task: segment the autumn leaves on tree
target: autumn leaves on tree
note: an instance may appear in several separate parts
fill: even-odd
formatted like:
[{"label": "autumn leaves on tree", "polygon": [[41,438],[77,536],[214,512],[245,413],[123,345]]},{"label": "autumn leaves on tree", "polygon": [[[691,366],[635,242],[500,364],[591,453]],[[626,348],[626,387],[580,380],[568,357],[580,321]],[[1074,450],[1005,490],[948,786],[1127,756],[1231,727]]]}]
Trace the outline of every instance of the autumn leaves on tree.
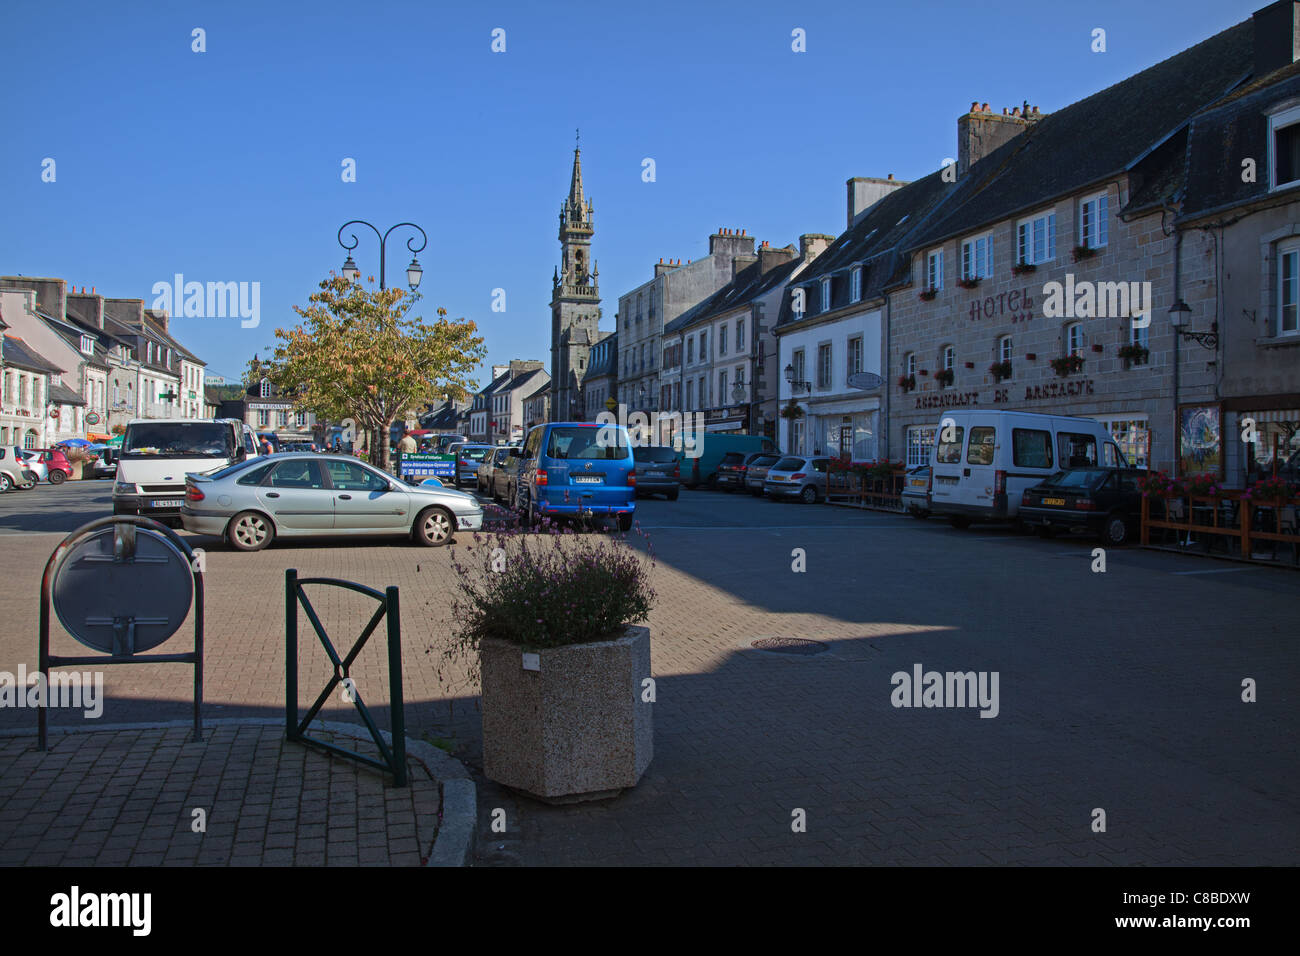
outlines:
[{"label": "autumn leaves on tree", "polygon": [[359,435],[363,429],[379,439],[370,460],[387,469],[389,456],[388,432],[392,423],[444,395],[453,400],[463,399],[474,386],[468,376],[487,354],[473,321],[446,319],[446,309],[438,308],[438,321],[428,326],[421,317],[409,315],[420,294],[402,289],[377,289],[339,275],[332,274],[310,298],[309,308],[293,307],[305,321],[293,329],[276,329],[277,344],[272,357],[261,364],[263,373],[284,393],[322,418],[335,421],[354,420]]}]

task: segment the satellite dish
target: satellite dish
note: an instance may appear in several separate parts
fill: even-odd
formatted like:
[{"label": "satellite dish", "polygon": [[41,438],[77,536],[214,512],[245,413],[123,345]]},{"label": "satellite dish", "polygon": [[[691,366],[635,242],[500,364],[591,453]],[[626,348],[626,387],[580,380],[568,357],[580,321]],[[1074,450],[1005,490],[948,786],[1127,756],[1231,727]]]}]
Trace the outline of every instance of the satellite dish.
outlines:
[{"label": "satellite dish", "polygon": [[71,637],[86,646],[108,654],[129,655],[149,650],[168,640],[181,626],[190,612],[194,591],[193,572],[185,555],[170,541],[158,532],[132,525],[108,526],[74,543],[57,568],[52,587],[53,606],[59,621]]}]

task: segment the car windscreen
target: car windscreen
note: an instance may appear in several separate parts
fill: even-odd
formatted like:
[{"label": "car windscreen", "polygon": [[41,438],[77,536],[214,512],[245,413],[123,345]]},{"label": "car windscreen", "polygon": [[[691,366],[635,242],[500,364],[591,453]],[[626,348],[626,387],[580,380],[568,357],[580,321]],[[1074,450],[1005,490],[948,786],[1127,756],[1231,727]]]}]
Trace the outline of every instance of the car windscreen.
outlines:
[{"label": "car windscreen", "polygon": [[491,450],[489,447],[482,446],[480,447],[465,447],[460,449],[458,453],[459,458],[467,461],[482,462]]},{"label": "car windscreen", "polygon": [[583,460],[604,459],[626,459],[628,452],[628,437],[625,430],[616,426],[573,426],[555,428],[551,430],[545,455],[550,458]]},{"label": "car windscreen", "polygon": [[776,462],[770,470],[781,472],[790,471],[797,471],[805,466],[805,459],[798,457],[785,457]]},{"label": "car windscreen", "polygon": [[725,453],[719,463],[730,465],[743,463],[744,457],[741,453],[735,452]]},{"label": "car windscreen", "polygon": [[200,457],[229,458],[234,455],[233,432],[229,425],[216,422],[148,422],[128,425],[122,445],[121,457],[178,457],[191,458]]},{"label": "car windscreen", "polygon": [[765,467],[770,466],[779,460],[778,456],[770,455],[762,455],[750,462],[750,468]]},{"label": "car windscreen", "polygon": [[1109,471],[1101,469],[1075,469],[1067,471],[1059,472],[1047,479],[1043,483],[1062,488],[1089,489],[1096,487],[1109,475]]},{"label": "car windscreen", "polygon": [[677,460],[677,452],[670,447],[662,446],[648,446],[644,447],[635,447],[633,451],[634,461],[645,463],[668,463]]}]

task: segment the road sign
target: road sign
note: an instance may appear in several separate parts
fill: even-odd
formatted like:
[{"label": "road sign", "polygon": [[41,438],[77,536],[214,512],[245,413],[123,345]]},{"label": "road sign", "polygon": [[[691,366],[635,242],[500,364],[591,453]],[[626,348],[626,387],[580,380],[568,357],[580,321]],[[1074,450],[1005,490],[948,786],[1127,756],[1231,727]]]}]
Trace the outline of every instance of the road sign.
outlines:
[{"label": "road sign", "polygon": [[419,478],[433,477],[444,478],[455,478],[456,456],[444,454],[411,453],[399,455],[399,473],[402,477]]},{"label": "road sign", "polygon": [[874,390],[880,388],[884,383],[884,379],[880,376],[874,373],[866,372],[857,372],[849,375],[846,383],[848,387],[861,390]]}]

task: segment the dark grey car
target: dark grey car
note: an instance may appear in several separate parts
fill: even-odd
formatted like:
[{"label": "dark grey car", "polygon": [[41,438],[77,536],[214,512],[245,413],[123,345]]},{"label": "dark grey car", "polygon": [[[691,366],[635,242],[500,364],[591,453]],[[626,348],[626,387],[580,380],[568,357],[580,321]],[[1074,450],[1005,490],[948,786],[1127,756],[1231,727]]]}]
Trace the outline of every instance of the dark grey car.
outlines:
[{"label": "dark grey car", "polygon": [[770,453],[761,453],[749,462],[745,477],[745,487],[752,495],[762,496],[764,492],[764,481],[770,468],[784,456]]},{"label": "dark grey car", "polygon": [[633,448],[638,497],[654,494],[665,494],[669,500],[677,500],[680,490],[680,466],[678,452],[667,446],[647,446]]}]

